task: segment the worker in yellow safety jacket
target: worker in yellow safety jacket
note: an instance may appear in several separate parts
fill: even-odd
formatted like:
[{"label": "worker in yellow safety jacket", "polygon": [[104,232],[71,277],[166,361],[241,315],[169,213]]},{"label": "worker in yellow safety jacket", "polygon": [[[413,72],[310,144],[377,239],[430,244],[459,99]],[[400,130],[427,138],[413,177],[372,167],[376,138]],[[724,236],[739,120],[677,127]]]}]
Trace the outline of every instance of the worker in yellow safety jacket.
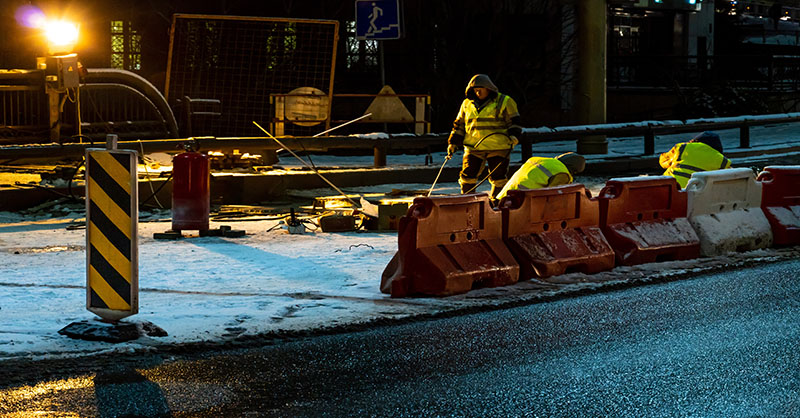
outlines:
[{"label": "worker in yellow safety jacket", "polygon": [[723,148],[719,135],[712,132],[703,132],[688,142],[678,143],[669,151],[660,155],[659,162],[661,167],[666,169],[663,175],[674,177],[681,188],[685,188],[693,172],[699,172],[730,168],[731,162],[722,154]]},{"label": "worker in yellow safety jacket", "polygon": [[448,158],[459,148],[463,146],[464,152],[462,167],[459,178],[462,194],[473,192],[477,185],[479,176],[488,164],[492,196],[494,197],[506,183],[511,150],[517,143],[522,131],[517,104],[511,97],[501,93],[488,76],[484,74],[478,74],[472,77],[465,90],[465,96],[453,125],[448,141]]},{"label": "worker in yellow safety jacket", "polygon": [[558,156],[554,158],[538,157],[530,157],[513,175],[497,196],[497,199],[501,199],[507,195],[510,190],[526,190],[558,186],[568,184],[574,182],[574,176],[582,172],[585,167],[585,159],[581,155],[570,152]]}]

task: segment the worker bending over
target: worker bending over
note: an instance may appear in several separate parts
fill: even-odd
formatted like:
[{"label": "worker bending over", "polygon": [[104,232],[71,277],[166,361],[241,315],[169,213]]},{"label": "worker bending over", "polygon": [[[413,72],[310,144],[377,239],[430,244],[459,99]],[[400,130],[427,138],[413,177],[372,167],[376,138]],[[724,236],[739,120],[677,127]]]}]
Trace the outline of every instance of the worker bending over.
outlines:
[{"label": "worker bending over", "polygon": [[699,172],[730,168],[731,162],[722,154],[723,148],[719,135],[712,132],[703,132],[687,142],[677,144],[669,151],[660,155],[659,162],[662,168],[666,169],[663,175],[675,177],[681,188],[685,188],[693,172]]},{"label": "worker bending over", "polygon": [[585,159],[581,155],[571,152],[569,152],[553,158],[539,157],[530,157],[513,175],[497,196],[497,199],[501,199],[507,195],[509,190],[527,190],[558,186],[568,184],[573,182],[574,176],[582,172],[585,167]]},{"label": "worker bending over", "polygon": [[478,176],[484,171],[484,166],[488,165],[490,172],[491,194],[493,198],[507,182],[507,175],[511,150],[518,142],[518,138],[521,134],[520,117],[516,102],[510,97],[501,93],[486,74],[478,74],[472,77],[465,90],[465,96],[453,125],[453,129],[448,139],[448,156],[452,156],[459,146],[465,149],[459,180],[462,194],[473,192],[478,182]]}]

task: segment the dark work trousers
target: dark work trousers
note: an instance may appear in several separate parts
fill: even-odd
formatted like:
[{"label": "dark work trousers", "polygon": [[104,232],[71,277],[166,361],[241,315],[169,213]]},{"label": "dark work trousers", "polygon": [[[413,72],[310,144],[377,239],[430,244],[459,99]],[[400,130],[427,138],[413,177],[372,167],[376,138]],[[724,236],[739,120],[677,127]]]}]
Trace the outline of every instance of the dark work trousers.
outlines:
[{"label": "dark work trousers", "polygon": [[471,150],[464,154],[462,167],[459,180],[462,194],[474,192],[474,188],[478,182],[478,178],[487,166],[491,174],[489,179],[492,186],[491,194],[494,198],[507,182],[507,178],[509,163],[509,150],[499,150],[479,151]]}]

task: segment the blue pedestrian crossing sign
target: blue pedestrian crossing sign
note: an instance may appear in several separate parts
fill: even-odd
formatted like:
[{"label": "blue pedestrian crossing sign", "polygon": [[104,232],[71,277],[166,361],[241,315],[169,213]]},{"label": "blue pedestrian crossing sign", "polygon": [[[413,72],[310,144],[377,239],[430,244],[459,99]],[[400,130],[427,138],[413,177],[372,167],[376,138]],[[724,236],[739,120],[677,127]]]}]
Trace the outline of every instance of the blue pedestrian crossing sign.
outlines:
[{"label": "blue pedestrian crossing sign", "polygon": [[356,31],[357,39],[362,40],[366,40],[371,39],[375,40],[396,39],[401,38],[401,13],[399,5],[399,0],[356,0]]}]

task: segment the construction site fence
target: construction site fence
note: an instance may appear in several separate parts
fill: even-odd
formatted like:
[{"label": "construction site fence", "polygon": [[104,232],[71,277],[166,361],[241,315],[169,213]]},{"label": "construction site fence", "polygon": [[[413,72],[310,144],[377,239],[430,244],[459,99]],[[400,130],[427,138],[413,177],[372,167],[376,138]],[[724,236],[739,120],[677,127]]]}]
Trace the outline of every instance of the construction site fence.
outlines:
[{"label": "construction site fence", "polygon": [[[363,125],[383,124],[384,131],[389,125],[405,125],[411,127],[410,133],[421,135],[430,133],[430,123],[429,111],[431,99],[429,94],[385,94],[334,93],[329,104],[326,97],[318,94],[288,93],[290,94],[270,94],[270,103],[274,109],[274,114],[270,124],[270,130],[277,136],[291,134],[293,125],[334,127],[351,123],[355,118],[350,118],[354,114],[363,115],[372,114],[368,117],[356,120],[352,123]],[[377,106],[373,112],[372,105],[378,97],[387,100],[395,99],[397,103],[395,107]]]}]

